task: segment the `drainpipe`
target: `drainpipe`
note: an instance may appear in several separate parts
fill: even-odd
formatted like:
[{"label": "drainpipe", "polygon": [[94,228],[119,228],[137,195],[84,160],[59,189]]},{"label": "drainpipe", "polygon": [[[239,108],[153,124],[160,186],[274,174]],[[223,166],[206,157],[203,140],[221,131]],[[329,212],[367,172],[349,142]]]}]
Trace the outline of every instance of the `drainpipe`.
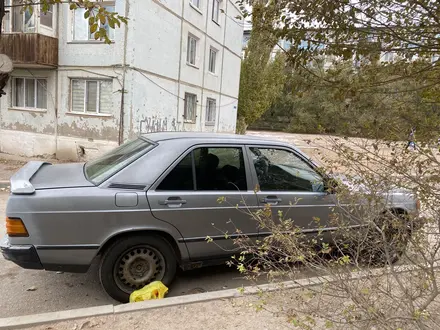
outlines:
[{"label": "drainpipe", "polygon": [[185,0],[182,0],[182,9],[180,23],[180,44],[179,55],[178,76],[178,84],[177,89],[178,87],[177,96],[177,101],[176,120],[177,130],[179,130],[179,124],[182,123],[182,129],[180,130],[184,131],[184,120],[183,116],[179,118],[180,102],[180,97],[181,75],[182,52],[183,44],[182,46],[183,40],[183,25],[185,6]]},{"label": "drainpipe", "polygon": [[[123,71],[122,76],[121,99],[120,114],[119,131],[118,142],[120,146],[123,143],[124,139],[124,112],[125,92],[126,70],[127,47],[128,32],[128,28],[127,24],[125,24],[124,33],[124,39],[123,48],[124,46],[123,55],[123,60],[122,67]],[[125,17],[128,17],[129,13],[129,0],[126,0],[125,5]]]},{"label": "drainpipe", "polygon": [[[54,127],[55,139],[55,159],[57,154],[58,148],[58,102],[59,98],[58,94],[59,88],[58,83],[59,85],[59,70],[57,66],[56,70],[55,79],[55,92],[54,109],[55,123]],[[56,7],[56,34],[58,42],[58,53],[59,51],[59,45],[60,35],[59,31],[61,12],[61,5],[57,4]],[[58,55],[57,63],[59,66],[59,53]]]}]

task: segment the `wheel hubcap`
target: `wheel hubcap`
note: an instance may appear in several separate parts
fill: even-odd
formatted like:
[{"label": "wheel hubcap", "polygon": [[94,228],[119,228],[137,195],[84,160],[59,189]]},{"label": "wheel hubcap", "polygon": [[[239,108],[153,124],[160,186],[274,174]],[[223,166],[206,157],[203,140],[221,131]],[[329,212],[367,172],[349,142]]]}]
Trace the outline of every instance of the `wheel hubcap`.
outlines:
[{"label": "wheel hubcap", "polygon": [[121,256],[115,266],[114,274],[118,287],[125,292],[129,293],[134,290],[139,289],[153,281],[162,280],[165,272],[165,261],[163,256],[160,252],[153,248],[148,246],[139,246],[126,251]]}]

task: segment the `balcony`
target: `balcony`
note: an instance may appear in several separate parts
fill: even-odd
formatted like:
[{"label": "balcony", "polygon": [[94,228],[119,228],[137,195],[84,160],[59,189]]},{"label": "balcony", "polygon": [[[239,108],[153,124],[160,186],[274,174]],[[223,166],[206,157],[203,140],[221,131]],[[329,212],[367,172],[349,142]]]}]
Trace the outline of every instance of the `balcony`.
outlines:
[{"label": "balcony", "polygon": [[5,54],[10,57],[15,67],[38,68],[54,68],[58,66],[58,39],[41,34],[35,33],[2,33],[0,36],[0,54]]}]

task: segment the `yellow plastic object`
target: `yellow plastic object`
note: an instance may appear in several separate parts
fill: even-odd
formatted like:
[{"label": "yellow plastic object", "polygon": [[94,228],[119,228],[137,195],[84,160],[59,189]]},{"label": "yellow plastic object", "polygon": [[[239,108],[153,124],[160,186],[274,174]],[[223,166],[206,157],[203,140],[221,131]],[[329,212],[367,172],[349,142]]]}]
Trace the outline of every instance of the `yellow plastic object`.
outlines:
[{"label": "yellow plastic object", "polygon": [[131,293],[129,301],[131,302],[129,303],[135,302],[139,302],[147,300],[156,299],[163,299],[168,291],[168,288],[160,281],[155,281],[140,289],[135,291]]}]

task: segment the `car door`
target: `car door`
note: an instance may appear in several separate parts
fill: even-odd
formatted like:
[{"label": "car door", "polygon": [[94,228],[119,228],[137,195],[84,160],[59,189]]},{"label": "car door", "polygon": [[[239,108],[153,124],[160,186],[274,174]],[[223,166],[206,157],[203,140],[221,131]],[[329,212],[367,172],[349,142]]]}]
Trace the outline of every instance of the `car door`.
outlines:
[{"label": "car door", "polygon": [[[273,221],[280,223],[281,219],[293,221],[295,226],[300,227],[304,233],[316,235],[321,230],[325,241],[330,241],[332,227],[330,223],[330,215],[336,207],[336,197],[325,191],[324,179],[309,162],[291,149],[276,146],[248,146],[248,155],[250,163],[253,164],[252,169],[253,176],[258,184],[257,195],[260,207],[267,204],[271,205]],[[269,229],[262,229],[259,236],[263,237],[270,234]]]},{"label": "car door", "polygon": [[[180,243],[187,245],[191,260],[197,260],[227,256],[236,252],[237,248],[232,240],[241,232],[256,240],[258,233],[257,222],[250,217],[249,212],[258,207],[257,198],[252,188],[249,164],[245,159],[244,145],[199,145],[194,147],[181,156],[147,193],[148,198],[154,217],[172,224],[181,232],[183,238]],[[207,237],[211,238],[213,242],[207,243]]]}]

